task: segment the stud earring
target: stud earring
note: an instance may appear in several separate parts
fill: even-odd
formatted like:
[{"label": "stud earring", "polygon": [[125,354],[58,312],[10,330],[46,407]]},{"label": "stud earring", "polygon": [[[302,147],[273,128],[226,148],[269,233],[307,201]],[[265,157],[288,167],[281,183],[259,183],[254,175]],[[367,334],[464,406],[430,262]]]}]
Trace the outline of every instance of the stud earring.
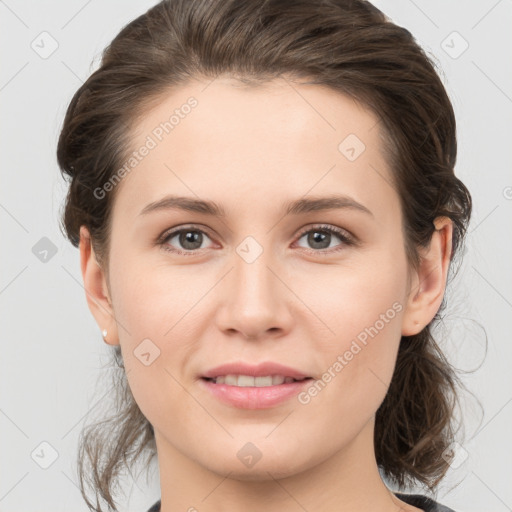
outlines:
[{"label": "stud earring", "polygon": [[103,338],[106,338],[107,334],[107,330],[105,328],[102,332]]}]

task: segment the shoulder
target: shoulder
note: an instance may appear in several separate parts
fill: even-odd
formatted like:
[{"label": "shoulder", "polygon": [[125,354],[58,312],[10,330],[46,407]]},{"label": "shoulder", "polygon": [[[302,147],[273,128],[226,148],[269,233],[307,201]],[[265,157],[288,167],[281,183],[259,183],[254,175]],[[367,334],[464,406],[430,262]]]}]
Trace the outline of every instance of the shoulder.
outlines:
[{"label": "shoulder", "polygon": [[457,512],[441,504],[426,496],[415,494],[404,494],[396,492],[394,494],[401,500],[408,504],[421,509],[425,512]]}]

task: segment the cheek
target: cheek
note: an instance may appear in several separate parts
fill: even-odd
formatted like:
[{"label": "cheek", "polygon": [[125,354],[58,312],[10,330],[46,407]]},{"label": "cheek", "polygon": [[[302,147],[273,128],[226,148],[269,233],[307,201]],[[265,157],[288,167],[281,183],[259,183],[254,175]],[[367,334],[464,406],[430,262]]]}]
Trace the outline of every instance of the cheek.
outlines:
[{"label": "cheek", "polygon": [[405,307],[403,299],[406,282],[405,270],[398,257],[393,261],[389,256],[375,259],[381,264],[371,264],[338,272],[335,279],[330,280],[331,292],[323,296],[322,317],[331,329],[317,341],[316,350],[321,353],[322,362],[326,371],[337,376],[331,380],[337,381],[338,392],[351,391],[354,408],[364,402],[371,395],[378,399],[383,398],[392,377],[401,336],[401,321]]},{"label": "cheek", "polygon": [[[183,382],[183,369],[198,350],[198,342],[201,338],[201,318],[203,311],[198,303],[210,286],[205,284],[205,280],[193,275],[192,267],[177,269],[143,265],[137,261],[125,260],[116,267],[111,276],[112,283],[115,288],[114,299],[116,319],[119,325],[118,330],[128,380],[134,396],[144,414],[149,413],[151,418],[163,405],[162,398],[171,396],[173,400],[177,400],[183,390],[177,382]],[[154,389],[162,391],[159,395],[155,395]]]},{"label": "cheek", "polygon": [[327,349],[358,337],[363,341],[367,338],[382,334],[384,338],[400,333],[400,319],[405,306],[403,297],[406,285],[406,273],[399,261],[385,261],[385,259],[376,257],[373,261],[367,261],[344,267],[330,268],[323,276],[319,273],[314,277],[315,287],[305,281],[295,280],[297,290],[307,291],[304,295],[304,300],[313,311],[317,312],[330,332],[323,337],[327,342]]},{"label": "cheek", "polygon": [[[394,307],[385,301],[381,303],[377,302],[368,306],[371,311],[364,310],[361,305],[353,311],[345,310],[346,317],[340,315],[335,326],[337,333],[335,344],[329,338],[327,343],[317,342],[317,353],[321,350],[321,357],[323,373],[314,385],[317,391],[308,390],[300,397],[309,417],[324,418],[328,415],[332,424],[342,424],[347,438],[354,436],[375,413],[385,397],[393,375],[400,338],[400,302],[395,302]],[[383,316],[374,315],[381,312]]]},{"label": "cheek", "polygon": [[131,260],[124,260],[112,273],[111,279],[114,292],[116,318],[127,330],[120,329],[120,337],[126,340],[131,338],[133,343],[146,337],[164,340],[170,335],[166,335],[197,301],[204,290],[198,290],[193,277],[190,280],[190,273],[170,268],[165,269],[157,266],[152,266]]}]

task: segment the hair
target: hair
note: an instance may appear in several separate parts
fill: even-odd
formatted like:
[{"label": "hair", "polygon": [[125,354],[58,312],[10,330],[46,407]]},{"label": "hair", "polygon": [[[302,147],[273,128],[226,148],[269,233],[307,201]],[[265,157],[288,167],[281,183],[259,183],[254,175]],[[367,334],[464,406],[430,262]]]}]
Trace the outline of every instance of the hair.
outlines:
[{"label": "hair", "polygon": [[[406,257],[410,268],[417,269],[421,258],[419,248],[428,246],[435,228],[433,221],[442,215],[453,221],[451,267],[465,236],[472,209],[471,194],[454,173],[457,146],[455,113],[432,59],[427,56],[408,30],[395,24],[373,5],[363,0],[164,0],[125,26],[102,53],[101,63],[73,96],[66,113],[57,147],[58,164],[64,177],[70,181],[60,227],[74,246],[79,247],[81,225],[88,227],[96,257],[107,275],[112,208],[119,186],[100,199],[93,192],[109,180],[130,154],[131,130],[150,105],[156,105],[171,88],[183,86],[195,79],[213,79],[223,74],[254,86],[282,77],[325,86],[353,98],[378,116],[383,144],[400,200]],[[401,488],[420,482],[432,492],[450,467],[446,454],[457,434],[454,411],[459,399],[456,385],[461,385],[454,367],[446,360],[431,331],[446,306],[445,297],[433,320],[416,335],[402,337],[390,388],[376,413],[374,439],[377,464],[384,477]],[[144,451],[152,458],[156,453],[153,428],[135,402],[128,386],[119,345],[112,352],[120,374],[115,381],[117,412],[107,419],[83,430],[78,454],[80,490],[91,510],[101,511],[99,496],[115,511],[113,492],[123,467],[130,468]],[[95,492],[96,508],[86,495],[86,482]]]}]

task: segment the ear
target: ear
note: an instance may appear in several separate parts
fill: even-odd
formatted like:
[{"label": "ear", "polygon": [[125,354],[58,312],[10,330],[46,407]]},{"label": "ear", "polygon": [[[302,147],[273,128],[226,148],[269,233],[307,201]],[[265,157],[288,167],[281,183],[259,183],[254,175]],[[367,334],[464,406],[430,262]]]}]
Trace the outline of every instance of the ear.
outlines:
[{"label": "ear", "polygon": [[444,217],[438,217],[434,222],[435,228],[429,246],[425,249],[420,250],[421,261],[418,271],[414,272],[406,303],[405,313],[402,318],[402,336],[410,336],[419,333],[433,318],[441,306],[444,294],[449,266],[452,254],[452,239],[453,225],[451,219]]},{"label": "ear", "polygon": [[107,329],[107,336],[104,338],[105,342],[111,345],[119,345],[119,341],[117,327],[104,271],[97,262],[91,242],[89,230],[84,226],[80,226],[80,246],[81,269],[88,306],[96,321],[101,331]]}]

